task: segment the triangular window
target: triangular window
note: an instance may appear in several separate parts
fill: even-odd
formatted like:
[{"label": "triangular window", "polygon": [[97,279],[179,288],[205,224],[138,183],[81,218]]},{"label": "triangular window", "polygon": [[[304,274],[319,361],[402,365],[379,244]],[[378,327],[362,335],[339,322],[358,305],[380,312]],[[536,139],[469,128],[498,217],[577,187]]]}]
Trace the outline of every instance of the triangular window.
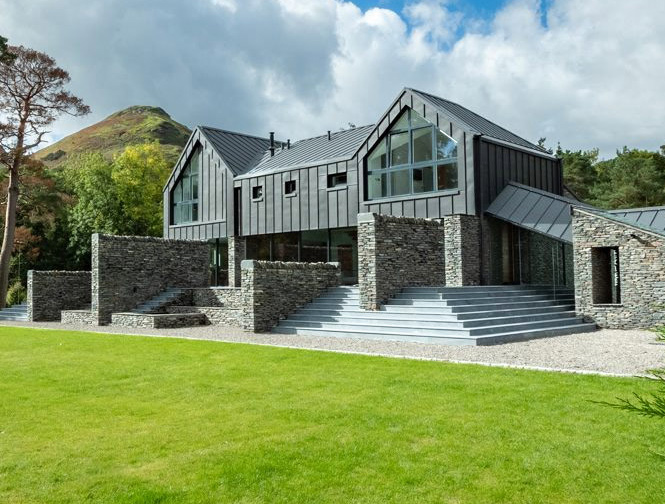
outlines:
[{"label": "triangular window", "polygon": [[457,163],[457,143],[448,135],[413,110],[407,108],[384,137],[368,155],[366,164],[367,172],[367,198],[373,199],[438,191],[456,190],[458,186]]}]

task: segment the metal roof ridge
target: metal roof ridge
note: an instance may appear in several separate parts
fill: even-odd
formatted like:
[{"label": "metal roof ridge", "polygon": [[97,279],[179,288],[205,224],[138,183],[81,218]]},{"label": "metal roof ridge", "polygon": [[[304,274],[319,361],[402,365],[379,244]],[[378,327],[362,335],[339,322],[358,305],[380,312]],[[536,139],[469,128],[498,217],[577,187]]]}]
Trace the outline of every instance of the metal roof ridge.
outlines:
[{"label": "metal roof ridge", "polygon": [[[266,137],[262,137],[255,135],[248,134],[240,132],[214,127],[212,126],[198,125],[195,127],[201,130],[206,129],[215,131],[223,133],[231,134],[255,139],[260,140],[270,141],[270,139]],[[278,140],[275,140],[275,142],[286,143]]]},{"label": "metal roof ridge", "polygon": [[622,213],[635,212],[658,211],[665,210],[665,205],[661,206],[643,207],[628,208],[622,209],[602,210],[608,213]]},{"label": "metal roof ridge", "polygon": [[579,211],[589,213],[602,218],[628,226],[640,231],[656,235],[661,238],[665,236],[665,231],[661,231],[656,228],[652,228],[651,226],[638,224],[637,222],[629,222],[605,210],[600,210],[592,207],[588,208],[581,207],[575,209]]}]

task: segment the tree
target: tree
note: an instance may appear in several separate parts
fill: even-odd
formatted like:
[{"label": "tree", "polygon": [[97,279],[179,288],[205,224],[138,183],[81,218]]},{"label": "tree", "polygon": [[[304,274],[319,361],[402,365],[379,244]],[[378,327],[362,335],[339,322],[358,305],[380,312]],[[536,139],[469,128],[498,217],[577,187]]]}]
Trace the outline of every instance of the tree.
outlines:
[{"label": "tree", "polygon": [[69,74],[55,64],[55,60],[46,54],[21,46],[8,46],[8,51],[16,57],[12,63],[0,62],[0,162],[8,171],[8,179],[7,199],[2,246],[0,250],[0,308],[5,306],[10,263],[14,240],[17,206],[20,190],[19,174],[21,167],[32,150],[43,142],[47,126],[53,123],[58,116],[64,113],[75,116],[86,115],[91,109],[78,98],[64,88],[70,81]]},{"label": "tree", "polygon": [[610,160],[600,162],[596,164],[597,181],[591,189],[591,203],[603,208],[611,209],[656,206],[665,204],[665,157],[661,153],[635,149],[629,149],[625,147],[622,151],[618,151],[616,157]]},{"label": "tree", "polygon": [[0,64],[5,64],[9,65],[14,61],[15,57],[14,53],[9,52],[7,45],[7,39],[1,36],[0,37]]},{"label": "tree", "polygon": [[579,151],[562,150],[559,145],[556,154],[562,161],[565,184],[570,188],[570,190],[582,200],[588,202],[591,196],[591,191],[597,180],[597,176],[595,168],[598,158],[598,149],[594,149],[586,151],[577,150]]},{"label": "tree", "polygon": [[163,149],[156,143],[149,143],[127,147],[123,153],[114,159],[112,176],[117,188],[118,195],[123,205],[125,213],[130,216],[135,229],[129,230],[132,234],[158,236],[162,235],[163,217],[163,187],[167,180],[171,170],[171,166],[164,156]]}]

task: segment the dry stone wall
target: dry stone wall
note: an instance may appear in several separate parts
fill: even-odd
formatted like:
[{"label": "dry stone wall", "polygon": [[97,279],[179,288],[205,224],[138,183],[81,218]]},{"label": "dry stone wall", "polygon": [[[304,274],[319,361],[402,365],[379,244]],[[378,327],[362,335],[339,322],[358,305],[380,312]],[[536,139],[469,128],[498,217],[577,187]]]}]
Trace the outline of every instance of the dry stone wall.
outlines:
[{"label": "dry stone wall", "polygon": [[27,280],[27,287],[28,321],[61,321],[61,310],[79,309],[91,304],[91,272],[83,271],[39,271],[29,270]]},{"label": "dry stone wall", "polygon": [[444,226],[440,221],[365,213],[358,216],[358,253],[360,304],[363,309],[376,310],[391,296],[408,286],[439,286],[445,283],[445,263]]},{"label": "dry stone wall", "polygon": [[341,277],[341,271],[338,263],[310,263],[245,260],[241,264],[242,278],[242,317],[244,329],[259,332],[270,331],[283,317],[322,294],[328,288],[339,285]]},{"label": "dry stone wall", "polygon": [[94,234],[92,238],[92,310],[97,313],[97,323],[101,325],[111,322],[111,313],[126,312],[170,287],[203,287],[208,285],[209,247],[206,242],[179,240],[171,240],[151,237],[117,236]]},{"label": "dry stone wall", "polygon": [[[595,321],[599,326],[609,328],[650,328],[665,323],[665,237],[654,233],[579,209],[574,209],[572,222],[573,230],[576,310],[587,319]],[[619,304],[594,304],[593,299],[594,288],[600,289],[606,278],[600,271],[594,271],[594,263],[592,259],[595,249],[601,247],[618,247],[619,254],[621,297]]]},{"label": "dry stone wall", "polygon": [[480,285],[481,281],[481,227],[479,218],[472,215],[450,215],[443,218],[443,225],[445,240],[445,285],[450,286]]}]

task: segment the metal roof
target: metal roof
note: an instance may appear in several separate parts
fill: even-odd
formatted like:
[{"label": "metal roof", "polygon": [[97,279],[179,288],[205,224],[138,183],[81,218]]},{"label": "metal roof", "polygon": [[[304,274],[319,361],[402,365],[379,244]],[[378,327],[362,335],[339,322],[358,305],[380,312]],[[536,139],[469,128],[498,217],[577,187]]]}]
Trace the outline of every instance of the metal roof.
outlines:
[{"label": "metal roof", "polygon": [[346,160],[352,157],[358,147],[374,129],[374,124],[330,133],[330,141],[327,134],[294,142],[288,150],[282,143],[281,148],[276,149],[274,156],[270,156],[270,151],[266,151],[256,165],[245,174],[249,176],[253,176],[261,173],[270,172],[282,169],[309,166]]},{"label": "metal roof", "polygon": [[472,131],[501,141],[507,142],[540,152],[544,154],[551,155],[548,151],[537,145],[532,143],[468,109],[458,104],[434,95],[410,88],[407,88],[413,93],[420,96],[423,100],[427,101],[449,115],[454,119]]},{"label": "metal roof", "polygon": [[222,158],[234,175],[240,175],[244,173],[254,166],[263,154],[270,147],[270,140],[266,138],[262,138],[200,125],[198,128],[209,141],[214,149]]},{"label": "metal roof", "polygon": [[665,232],[665,206],[661,206],[659,207],[639,208],[633,209],[611,210],[606,212],[620,219],[624,222],[633,224],[640,227],[648,228],[662,233]]},{"label": "metal roof", "polygon": [[491,204],[486,213],[515,225],[568,243],[572,243],[572,231],[571,226],[572,222],[571,211],[572,206],[587,208],[592,208],[578,201],[513,182],[509,183]]}]

